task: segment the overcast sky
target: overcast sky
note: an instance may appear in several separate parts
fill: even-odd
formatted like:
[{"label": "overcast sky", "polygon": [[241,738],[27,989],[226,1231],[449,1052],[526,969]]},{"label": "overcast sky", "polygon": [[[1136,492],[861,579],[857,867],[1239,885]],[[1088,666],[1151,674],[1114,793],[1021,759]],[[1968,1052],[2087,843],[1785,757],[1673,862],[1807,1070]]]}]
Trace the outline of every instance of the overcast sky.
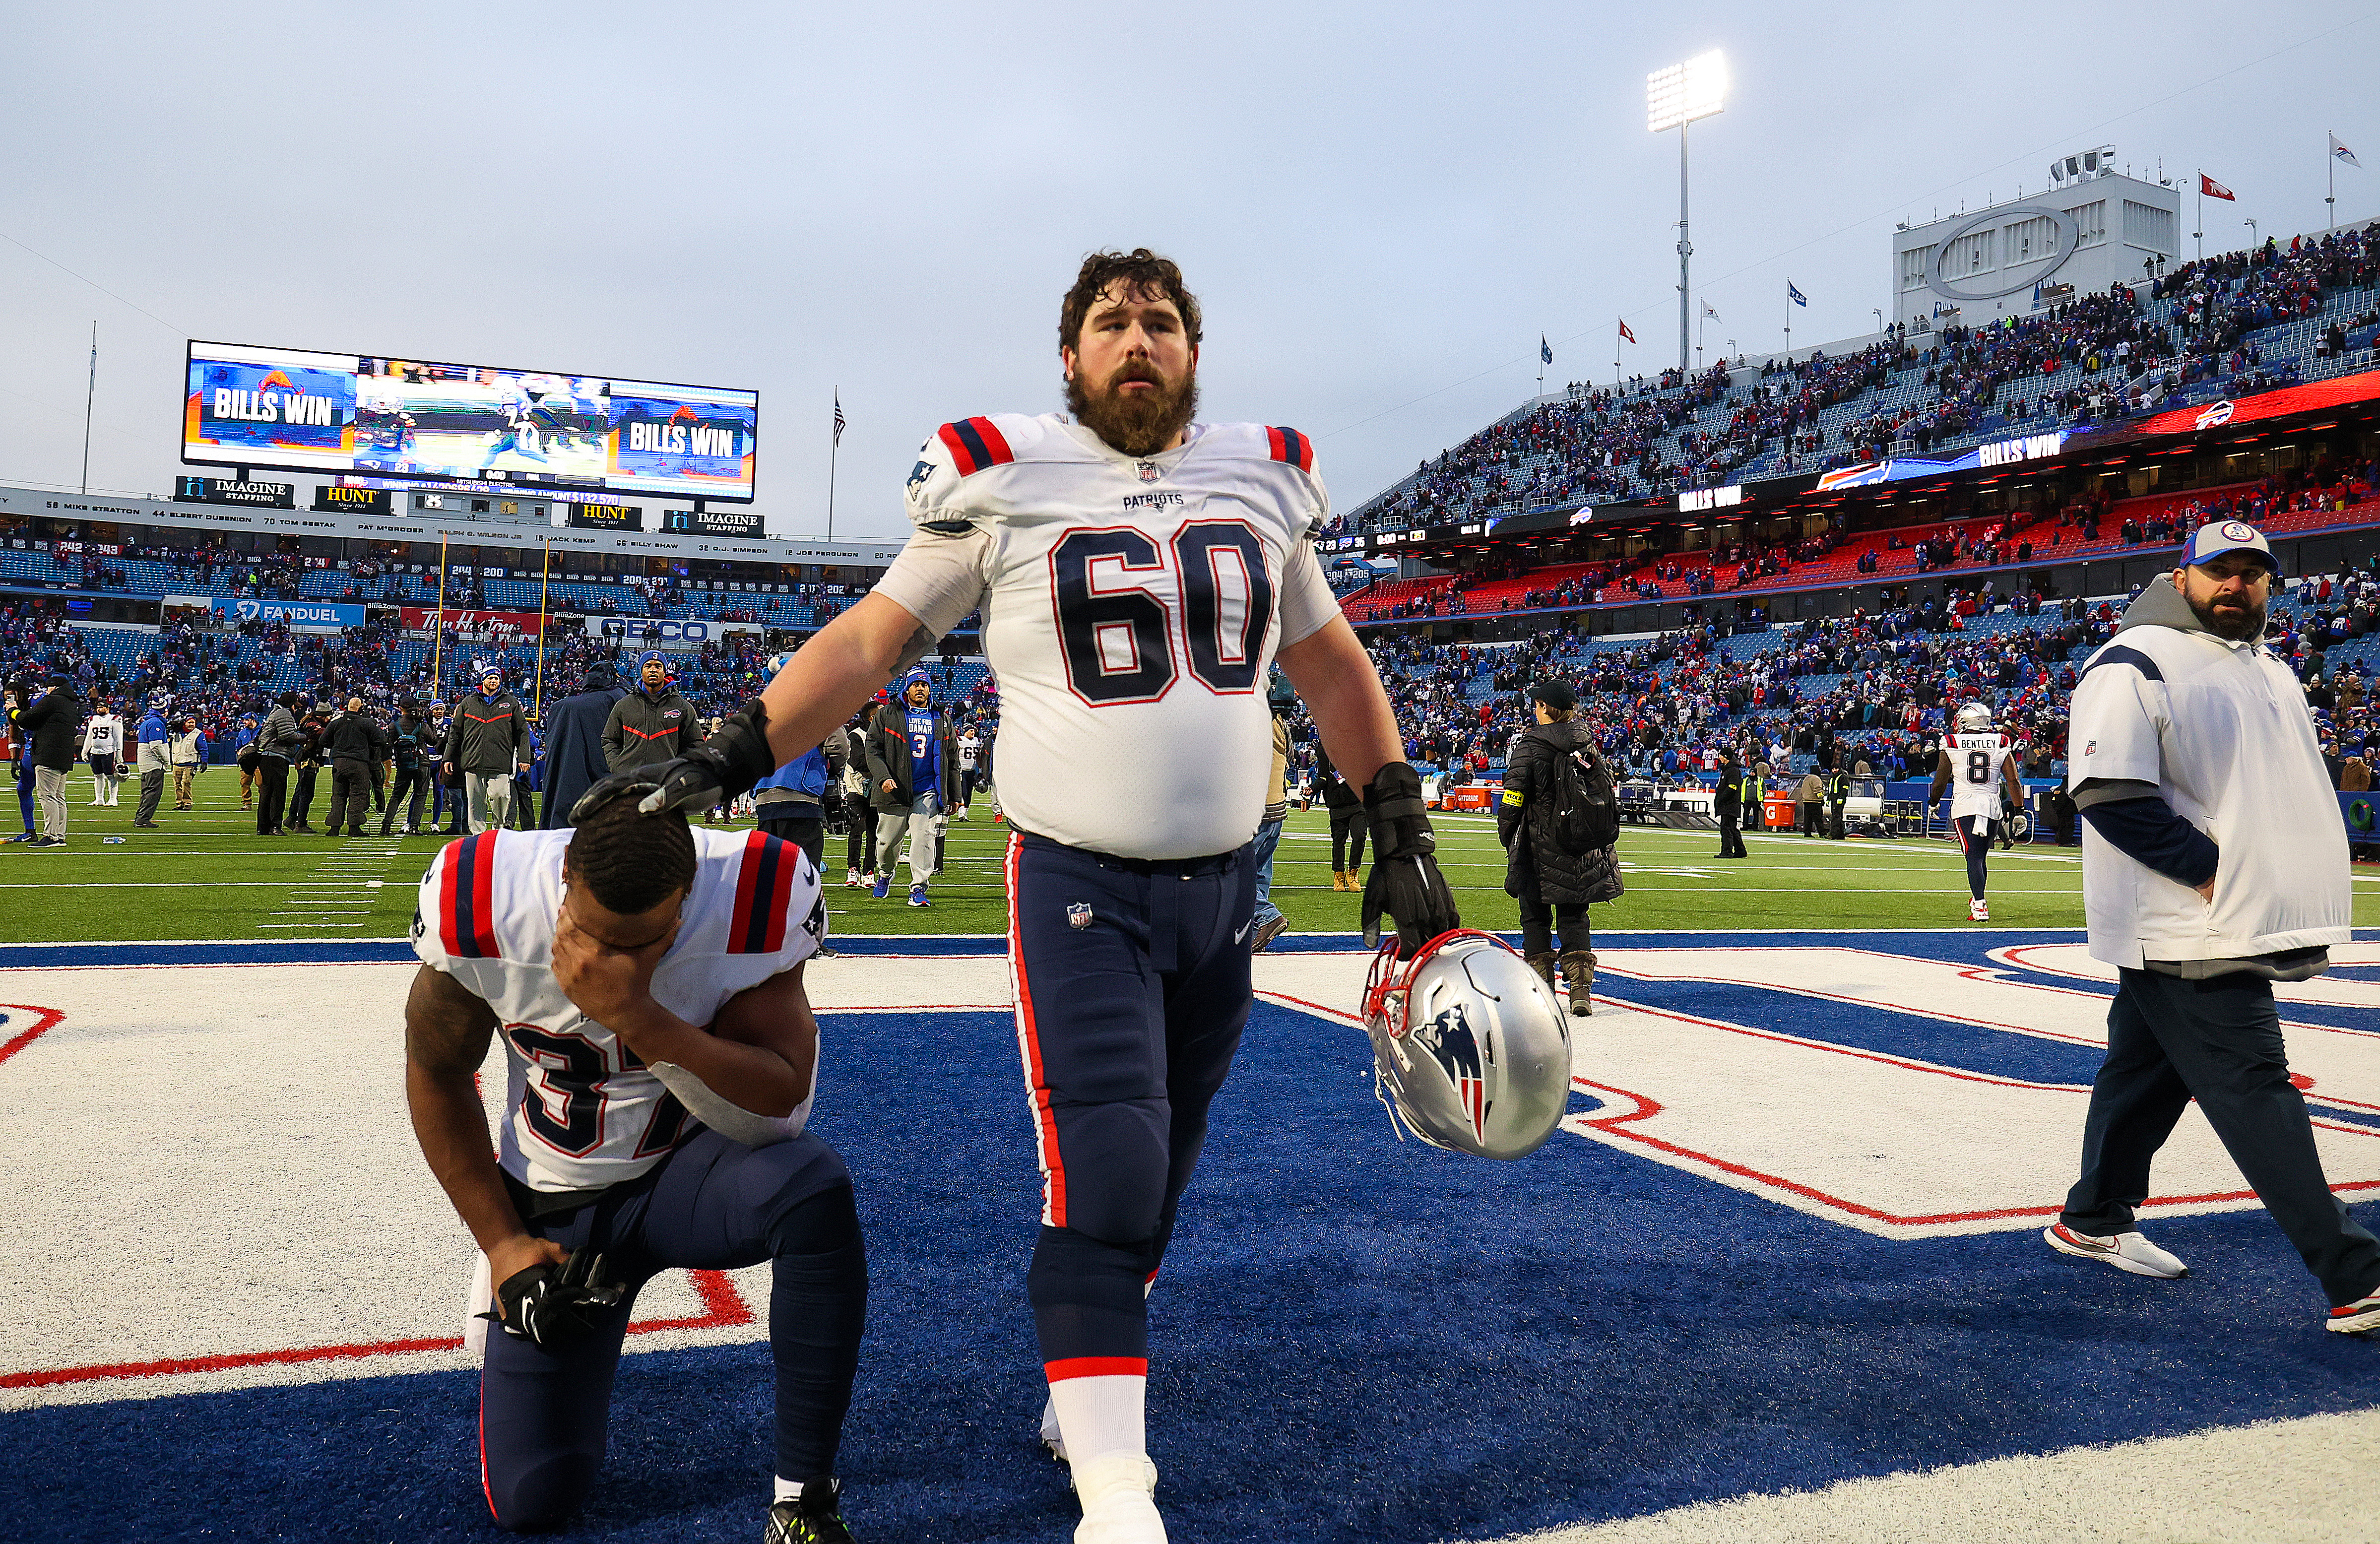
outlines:
[{"label": "overcast sky", "polygon": [[78,485],[90,326],[101,329],[90,480],[94,490],[164,492],[177,468],[183,340],[192,337],[759,388],[760,507],[773,534],[825,529],[832,393],[845,409],[835,533],[899,536],[901,486],[921,439],[953,417],[1058,407],[1057,303],[1086,250],[1147,244],[1179,260],[1207,311],[1203,418],[1288,424],[1310,433],[1337,503],[1347,508],[1535,392],[1539,333],[1554,342],[1550,383],[1612,374],[1614,315],[1631,321],[1630,371],[1675,362],[1676,136],[1645,129],[1645,73],[1718,47],[1734,79],[1724,114],[1694,128],[1694,289],[1720,311],[1709,346],[1777,347],[1789,274],[1810,300],[1793,322],[1798,345],[1869,332],[1887,296],[1893,223],[2042,187],[2051,155],[2110,141],[2136,174],[2210,172],[2240,196],[2207,213],[2208,249],[2323,224],[2325,130],[2336,130],[2372,170],[2338,169],[2340,219],[2380,213],[2380,8],[2326,4],[2171,5],[2119,20],[2069,3],[1987,7],[1234,5],[1176,7],[539,4],[13,6],[0,124],[0,483]]}]

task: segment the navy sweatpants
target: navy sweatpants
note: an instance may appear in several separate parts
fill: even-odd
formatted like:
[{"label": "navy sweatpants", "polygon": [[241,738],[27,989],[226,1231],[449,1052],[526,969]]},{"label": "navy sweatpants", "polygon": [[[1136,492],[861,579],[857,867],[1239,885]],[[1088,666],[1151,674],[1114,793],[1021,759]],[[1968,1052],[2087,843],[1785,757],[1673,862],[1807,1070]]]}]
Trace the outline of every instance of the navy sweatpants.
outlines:
[{"label": "navy sweatpants", "polygon": [[849,1175],[839,1155],[813,1135],[755,1150],[702,1129],[654,1171],[578,1209],[528,1222],[528,1232],[573,1249],[593,1248],[604,1257],[604,1277],[633,1288],[591,1335],[552,1352],[490,1326],[481,1385],[480,1429],[484,1493],[498,1524],[520,1530],[552,1526],[576,1512],[592,1487],[605,1451],[610,1394],[637,1289],[663,1269],[733,1269],[773,1259],[769,1326],[776,1384],[776,1474],[797,1482],[832,1474],[865,1321],[867,1274]]},{"label": "navy sweatpants", "polygon": [[1043,1221],[1027,1282],[1040,1349],[1050,1378],[1147,1371],[1147,1294],[1172,1234],[1178,1204],[1204,1147],[1209,1104],[1224,1080],[1252,1006],[1249,941],[1257,879],[1249,850],[1172,863],[1119,859],[1015,833],[1007,857],[1011,965],[1018,1033],[1044,1180]]}]

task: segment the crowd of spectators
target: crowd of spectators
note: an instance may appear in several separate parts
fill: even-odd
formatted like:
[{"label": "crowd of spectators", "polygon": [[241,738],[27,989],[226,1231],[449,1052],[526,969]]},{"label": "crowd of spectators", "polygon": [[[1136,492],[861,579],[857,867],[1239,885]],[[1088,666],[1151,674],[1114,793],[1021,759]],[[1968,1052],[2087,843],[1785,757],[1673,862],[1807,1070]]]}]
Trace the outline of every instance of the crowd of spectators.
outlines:
[{"label": "crowd of spectators", "polygon": [[[2329,292],[2380,286],[2380,224],[2363,230],[2277,241],[2180,266],[2165,274],[1976,328],[1954,323],[1930,334],[1891,324],[1874,344],[1840,357],[1815,351],[1800,359],[1633,378],[1614,388],[1573,383],[1559,400],[1537,402],[1419,464],[1414,476],[1336,521],[1327,534],[1453,522],[1492,507],[1632,500],[1729,482],[1754,464],[1775,475],[1845,467],[1910,450],[1919,453],[1993,429],[2090,424],[2155,408],[2189,386],[2218,379],[2234,396],[2289,383],[2298,377],[2295,359],[2269,367],[2252,333],[2315,313]],[[2326,327],[2312,352],[2335,359],[2380,320],[2376,307]],[[1916,387],[1830,431],[1820,415],[1899,383]],[[1704,425],[1698,416],[1723,398],[1736,402],[1723,425]],[[2070,368],[2083,379],[2049,383]]]}]

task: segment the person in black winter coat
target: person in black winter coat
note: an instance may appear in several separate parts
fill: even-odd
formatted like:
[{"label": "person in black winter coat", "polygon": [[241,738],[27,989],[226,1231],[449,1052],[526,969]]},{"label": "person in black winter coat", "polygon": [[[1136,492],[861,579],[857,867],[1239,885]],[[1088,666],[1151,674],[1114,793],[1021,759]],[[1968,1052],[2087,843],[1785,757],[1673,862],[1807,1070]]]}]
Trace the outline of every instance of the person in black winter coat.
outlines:
[{"label": "person in black winter coat", "polygon": [[394,773],[380,834],[390,835],[401,807],[405,808],[403,833],[411,836],[421,827],[424,799],[429,790],[438,748],[432,729],[419,712],[419,704],[410,699],[401,701],[397,717],[389,731],[388,756]]},{"label": "person in black winter coat", "polygon": [[610,663],[599,661],[588,668],[581,691],[556,703],[544,716],[543,828],[557,829],[569,825],[569,810],[589,789],[609,772],[604,736],[614,705],[625,696]]},{"label": "person in black winter coat", "polygon": [[349,835],[360,835],[369,808],[369,768],[376,740],[375,729],[359,697],[350,697],[344,711],[332,715],[323,725],[321,737],[322,756],[331,766],[333,790],[325,835],[336,837],[345,822]]},{"label": "person in black winter coat", "polygon": [[1508,756],[1503,791],[1498,805],[1498,835],[1509,853],[1504,889],[1519,902],[1524,959],[1551,985],[1558,964],[1573,1015],[1589,1015],[1594,963],[1586,909],[1590,904],[1616,899],[1624,891],[1615,845],[1580,855],[1566,851],[1555,837],[1557,759],[1577,751],[1608,780],[1610,768],[1595,748],[1588,726],[1574,721],[1576,693],[1564,682],[1548,679],[1529,688],[1537,723],[1514,740]]},{"label": "person in black winter coat", "polygon": [[1361,871],[1368,822],[1363,808],[1361,792],[1343,779],[1318,740],[1316,753],[1315,781],[1330,815],[1333,856],[1334,891],[1362,891]]}]

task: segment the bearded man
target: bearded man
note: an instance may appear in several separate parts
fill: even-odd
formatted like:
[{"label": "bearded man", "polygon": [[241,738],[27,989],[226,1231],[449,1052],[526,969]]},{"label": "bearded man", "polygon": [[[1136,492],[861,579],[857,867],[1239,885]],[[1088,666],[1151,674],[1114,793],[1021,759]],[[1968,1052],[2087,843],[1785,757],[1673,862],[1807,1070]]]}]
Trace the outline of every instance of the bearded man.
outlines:
[{"label": "bearded man", "polygon": [[2105,1061],[2095,1078],[2082,1137],[2082,1173],[2044,1240],[2056,1250],[2139,1276],[2169,1280],[2188,1273],[2181,1258],[2144,1238],[2134,1214],[2150,1194],[2150,1162],[2193,1100],[2259,1199],[2328,1296],[2327,1330],[2354,1333],[2380,1329],[2380,1246],[2326,1185],[2304,1098],[2290,1076],[2273,983],[2302,980],[2328,969],[2328,948],[2351,939],[2350,874],[2345,833],[2305,699],[2289,668],[2261,644],[2277,566],[2265,535],[2241,521],[2214,521],[2198,529],[2168,584],[2151,584],[2086,665],[2071,699],[2069,783],[2085,823],[2083,878],[2090,954],[2118,970]]},{"label": "bearded man", "polygon": [[1141,249],[1089,256],[1062,303],[1057,340],[1068,415],[993,414],[945,424],[922,445],[905,496],[916,533],[874,590],[798,650],[756,702],[681,760],[641,772],[662,785],[643,806],[683,808],[736,793],[812,747],[968,614],[978,610],[1002,702],[998,775],[1012,835],[1006,863],[1016,1031],[1045,1187],[1027,1286],[1050,1393],[1043,1437],[1069,1465],[1084,1514],[1075,1544],[1162,1544],[1144,1430],[1149,1344],[1148,1298],[1253,1002],[1250,947],[1273,733],[1266,684],[1275,656],[1309,711],[1332,761],[1363,795],[1377,851],[1363,909],[1375,938],[1385,912],[1408,953],[1458,925],[1413,768],[1374,666],[1332,597],[1311,543],[1330,507],[1306,438],[1291,428],[1195,421],[1201,312],[1174,262]]}]

